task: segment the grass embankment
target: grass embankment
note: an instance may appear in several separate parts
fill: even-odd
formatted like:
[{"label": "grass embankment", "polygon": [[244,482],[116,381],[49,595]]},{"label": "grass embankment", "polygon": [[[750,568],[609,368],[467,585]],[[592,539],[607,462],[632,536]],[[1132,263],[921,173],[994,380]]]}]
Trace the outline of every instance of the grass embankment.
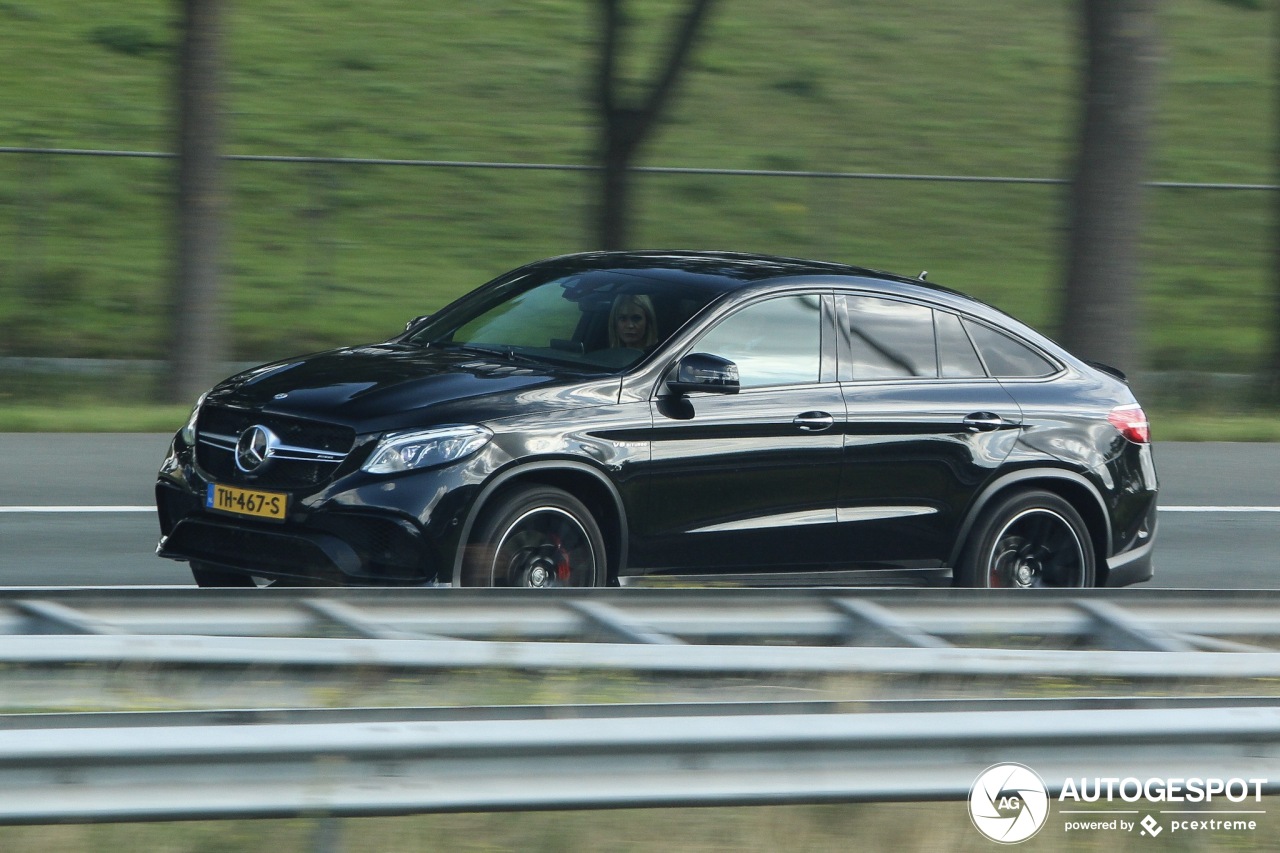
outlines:
[{"label": "grass embankment", "polygon": [[[103,851],[170,851],[174,853],[302,853],[334,849],[349,853],[452,851],[459,853],[591,853],[605,849],[615,853],[847,853],[851,850],[892,851],[896,853],[987,853],[999,847],[973,828],[964,802],[689,809],[641,809],[606,812],[562,812],[437,815],[405,818],[364,818],[326,823],[321,819],[108,826],[66,826],[50,828],[0,828],[0,843],[7,853],[99,853]],[[1060,817],[1053,812],[1042,831],[1019,847],[1031,851],[1087,851],[1091,853],[1124,853],[1128,851],[1274,850],[1272,819],[1262,814],[1255,832],[1184,833],[1182,839],[1167,834],[1155,841],[1139,832],[1085,831],[1067,835]],[[1260,807],[1273,812],[1276,804],[1268,799]],[[1114,820],[1114,815],[1097,815],[1097,821]],[[1211,818],[1211,810],[1193,817]],[[1221,814],[1224,820],[1241,816]]]},{"label": "grass embankment", "polygon": [[[816,0],[802,10],[778,0],[741,0],[718,8],[668,121],[641,157],[642,164],[885,173],[1062,177],[1070,158],[1077,54],[1073,1],[1038,3],[1033,14],[1013,15],[997,0],[964,3]],[[238,153],[557,163],[590,161],[595,120],[588,108],[595,19],[582,0],[542,0],[485,7],[390,0],[267,0],[227,7],[229,151]],[[260,163],[230,164],[229,311],[236,360],[259,360],[350,342],[379,339],[496,273],[530,259],[590,247],[590,175],[574,173]],[[932,278],[977,295],[1053,333],[1060,262],[1061,188],[1051,186],[648,175],[638,178],[635,245],[738,249],[838,259]],[[0,355],[159,358],[164,348],[171,163],[156,160],[0,155]],[[141,0],[6,1],[0,4],[0,144],[155,151],[172,147],[167,116],[174,6]],[[1267,193],[1160,189],[1151,191],[1143,301],[1148,368],[1249,373],[1258,367],[1269,310]],[[1151,179],[1265,184],[1272,177],[1268,14],[1245,3],[1175,0],[1161,11],[1166,51]],[[681,5],[671,0],[635,0],[635,78],[647,73],[663,19]]]}]

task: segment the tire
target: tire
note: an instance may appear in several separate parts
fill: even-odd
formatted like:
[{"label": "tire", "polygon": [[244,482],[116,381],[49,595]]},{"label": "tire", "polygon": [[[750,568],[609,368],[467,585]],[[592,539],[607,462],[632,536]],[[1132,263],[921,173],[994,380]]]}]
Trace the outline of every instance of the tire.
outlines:
[{"label": "tire", "polygon": [[983,512],[971,535],[955,573],[955,585],[984,588],[1080,588],[1094,586],[1096,577],[1096,557],[1088,527],[1079,513],[1069,502],[1054,493],[1036,490],[1018,492],[1001,499]]},{"label": "tire", "polygon": [[463,562],[463,585],[537,588],[605,586],[608,580],[607,551],[598,523],[588,508],[570,493],[554,487],[537,485],[520,488],[497,497],[494,504],[483,511]]},{"label": "tire", "polygon": [[212,567],[200,562],[192,561],[190,566],[193,577],[198,587],[208,588],[256,587],[256,583],[251,576],[237,572],[228,571]]}]

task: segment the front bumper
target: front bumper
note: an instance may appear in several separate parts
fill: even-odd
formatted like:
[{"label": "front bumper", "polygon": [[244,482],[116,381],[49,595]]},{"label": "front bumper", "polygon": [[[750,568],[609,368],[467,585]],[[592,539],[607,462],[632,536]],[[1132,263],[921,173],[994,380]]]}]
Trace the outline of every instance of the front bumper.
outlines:
[{"label": "front bumper", "polygon": [[294,584],[350,585],[430,585],[450,580],[458,532],[467,509],[468,479],[456,471],[428,471],[392,479],[356,475],[341,478],[313,494],[291,493],[289,517],[281,523],[217,513],[204,507],[204,495],[210,479],[193,464],[192,454],[176,440],[156,482],[156,498],[161,535],[156,552],[159,556]]}]

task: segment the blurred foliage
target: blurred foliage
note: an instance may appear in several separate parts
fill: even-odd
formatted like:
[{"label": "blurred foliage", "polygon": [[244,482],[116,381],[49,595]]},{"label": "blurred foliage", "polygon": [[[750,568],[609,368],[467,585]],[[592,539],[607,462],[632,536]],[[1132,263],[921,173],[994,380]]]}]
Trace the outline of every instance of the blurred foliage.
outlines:
[{"label": "blurred foliage", "polygon": [[[778,0],[739,0],[718,6],[666,125],[642,155],[644,165],[939,175],[1061,177],[1070,154],[1078,48],[1073,0],[1048,0],[1017,16],[995,0],[956,4],[930,0],[815,0],[800,9]],[[402,0],[264,0],[227,6],[229,151],[233,153],[571,164],[591,162],[596,130],[588,99],[596,22],[589,0],[498,2],[482,16],[466,5]],[[236,360],[259,360],[379,338],[510,267],[540,257],[590,248],[591,173],[236,161],[228,168],[232,217],[226,260]],[[646,174],[637,178],[636,241],[647,247],[730,249],[829,258],[914,274],[969,292],[1054,333],[1063,197],[1060,186]],[[0,354],[160,359],[170,263],[171,160],[9,154],[0,156]],[[0,1],[0,145],[147,151],[171,150],[169,47],[176,37],[175,4],[116,0],[107,16],[92,0]],[[1152,189],[1143,300],[1147,369],[1252,373],[1261,362],[1270,307],[1270,196],[1256,191]],[[1161,13],[1167,45],[1152,180],[1266,184],[1273,178],[1269,21],[1240,3],[1170,0]],[[634,21],[628,75],[643,80],[680,0],[630,0]]]},{"label": "blurred foliage", "polygon": [[111,24],[97,27],[90,32],[89,39],[92,43],[124,55],[139,57],[169,49],[167,45],[158,39],[146,28],[131,24]]}]

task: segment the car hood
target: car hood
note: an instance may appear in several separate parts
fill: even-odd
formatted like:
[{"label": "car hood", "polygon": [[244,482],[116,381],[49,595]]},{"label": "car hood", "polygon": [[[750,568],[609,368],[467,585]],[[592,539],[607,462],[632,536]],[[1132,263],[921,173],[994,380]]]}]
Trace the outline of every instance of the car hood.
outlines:
[{"label": "car hood", "polygon": [[209,393],[208,402],[346,424],[363,433],[450,422],[482,422],[512,415],[617,403],[621,380],[618,376],[592,376],[550,365],[506,360],[501,356],[454,350],[427,349],[403,344],[382,344],[340,349],[263,365],[229,378]]}]

